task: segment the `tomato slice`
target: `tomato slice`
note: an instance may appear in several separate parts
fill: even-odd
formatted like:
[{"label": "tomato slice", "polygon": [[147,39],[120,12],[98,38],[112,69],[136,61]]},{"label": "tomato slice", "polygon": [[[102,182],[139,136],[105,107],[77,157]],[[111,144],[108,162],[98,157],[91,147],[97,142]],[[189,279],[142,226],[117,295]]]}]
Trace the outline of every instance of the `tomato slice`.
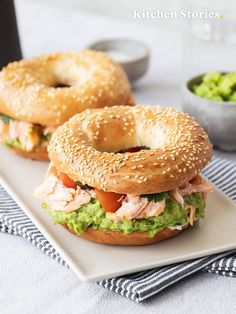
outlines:
[{"label": "tomato slice", "polygon": [[112,192],[106,192],[101,190],[95,189],[96,195],[99,201],[106,212],[114,212],[120,208],[121,204],[121,199],[123,195],[124,194],[120,194]]},{"label": "tomato slice", "polygon": [[77,185],[75,181],[70,178],[69,177],[68,175],[64,173],[60,173],[59,176],[64,185],[69,188],[76,188]]},{"label": "tomato slice", "polygon": [[[69,188],[73,188],[75,189],[77,185],[75,181],[70,178],[69,177],[69,176],[64,173],[60,172],[59,175],[60,180],[63,182],[63,185]],[[49,174],[53,174],[57,176],[58,176],[58,171],[55,165],[51,163],[49,166],[48,170],[47,172],[49,176]]]},{"label": "tomato slice", "polygon": [[57,170],[56,166],[52,163],[50,163],[49,166],[49,168],[48,168],[46,176],[50,175],[51,174],[57,175]]}]

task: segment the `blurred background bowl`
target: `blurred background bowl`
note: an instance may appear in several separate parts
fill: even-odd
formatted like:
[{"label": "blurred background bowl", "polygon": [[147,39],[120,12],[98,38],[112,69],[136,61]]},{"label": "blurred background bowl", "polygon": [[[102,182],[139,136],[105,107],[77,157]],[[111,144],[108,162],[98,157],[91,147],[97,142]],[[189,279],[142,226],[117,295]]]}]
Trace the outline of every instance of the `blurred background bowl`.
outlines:
[{"label": "blurred background bowl", "polygon": [[203,127],[208,134],[214,146],[226,151],[236,151],[236,102],[223,102],[206,99],[198,96],[191,90],[194,85],[199,85],[202,81],[204,74],[202,74],[191,79],[184,84],[183,89],[183,110],[193,116]]},{"label": "blurred background bowl", "polygon": [[126,73],[130,81],[134,82],[145,74],[148,68],[149,64],[150,54],[149,49],[146,44],[136,40],[130,39],[109,39],[107,40],[100,41],[90,44],[88,47],[89,49],[106,52],[112,59],[119,63]]}]

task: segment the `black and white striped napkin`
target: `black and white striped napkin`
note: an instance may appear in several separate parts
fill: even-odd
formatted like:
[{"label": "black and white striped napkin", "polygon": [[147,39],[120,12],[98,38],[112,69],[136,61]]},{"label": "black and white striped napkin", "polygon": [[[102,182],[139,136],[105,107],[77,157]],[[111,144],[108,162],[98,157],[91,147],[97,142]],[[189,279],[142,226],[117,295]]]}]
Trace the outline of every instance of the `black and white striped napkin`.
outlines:
[{"label": "black and white striped napkin", "polygon": [[[137,302],[141,302],[158,293],[162,290],[180,280],[200,270],[227,276],[236,277],[236,250],[217,254],[168,266],[156,268],[148,271],[144,271],[129,275],[103,280],[98,282],[99,285],[114,292],[122,295]],[[63,265],[69,267],[66,263],[60,256],[53,247],[44,237],[33,224],[27,216],[0,185],[0,231],[22,236],[45,253]],[[206,168],[204,172],[205,176],[236,202],[236,164],[219,158],[214,157],[212,161]]]}]

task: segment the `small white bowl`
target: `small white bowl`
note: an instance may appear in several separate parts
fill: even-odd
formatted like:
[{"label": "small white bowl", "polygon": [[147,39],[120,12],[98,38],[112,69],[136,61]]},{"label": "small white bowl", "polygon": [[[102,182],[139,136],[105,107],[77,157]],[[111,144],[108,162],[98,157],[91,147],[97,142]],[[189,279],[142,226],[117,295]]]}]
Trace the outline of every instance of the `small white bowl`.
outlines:
[{"label": "small white bowl", "polygon": [[208,134],[214,146],[226,151],[236,151],[236,102],[222,102],[208,99],[197,96],[192,90],[193,85],[197,85],[201,83],[204,74],[191,78],[183,87],[183,110],[191,115],[201,124]]},{"label": "small white bowl", "polygon": [[143,43],[136,40],[130,39],[110,39],[106,40],[100,41],[90,44],[88,47],[89,49],[94,50],[106,52],[112,59],[119,63],[126,73],[128,77],[131,82],[135,81],[145,74],[148,68],[150,56],[149,48]]}]

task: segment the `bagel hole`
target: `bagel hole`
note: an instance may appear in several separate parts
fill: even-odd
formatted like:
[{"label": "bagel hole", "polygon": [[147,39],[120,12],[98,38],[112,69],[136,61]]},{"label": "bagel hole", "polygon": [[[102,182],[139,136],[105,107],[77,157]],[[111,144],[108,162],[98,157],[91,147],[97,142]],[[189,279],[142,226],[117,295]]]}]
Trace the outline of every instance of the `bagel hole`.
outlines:
[{"label": "bagel hole", "polygon": [[144,146],[135,146],[137,147],[132,147],[118,151],[117,153],[128,153],[126,152],[133,153],[138,152],[142,150],[150,150],[150,147]]},{"label": "bagel hole", "polygon": [[57,83],[54,84],[50,87],[57,88],[67,88],[71,87],[69,84],[57,82]]}]

